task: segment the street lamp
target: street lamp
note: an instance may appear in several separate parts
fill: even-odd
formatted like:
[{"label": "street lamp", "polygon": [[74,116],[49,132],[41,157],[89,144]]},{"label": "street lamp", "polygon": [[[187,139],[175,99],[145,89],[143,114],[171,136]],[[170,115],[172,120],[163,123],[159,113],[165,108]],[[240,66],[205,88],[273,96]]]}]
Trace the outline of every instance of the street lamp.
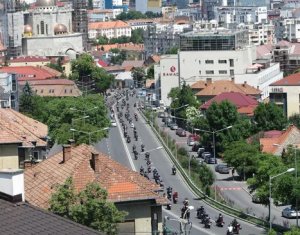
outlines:
[{"label": "street lamp", "polygon": [[72,127],[74,123],[74,121],[90,118],[89,117],[91,116],[86,115],[88,116],[84,116],[80,118],[72,118]]},{"label": "street lamp", "polygon": [[[295,168],[295,172],[296,186],[297,184],[298,179],[298,175],[297,171],[298,173],[297,167],[298,169],[297,164],[297,150],[298,148],[294,146],[291,146],[292,149],[294,149],[294,154]],[[296,201],[295,200],[296,208],[296,225],[298,228],[298,219],[299,221],[298,214],[298,200],[297,195],[295,199]],[[278,144],[273,144],[273,146],[276,146],[284,148],[285,146]]]},{"label": "street lamp", "polygon": [[295,171],[295,168],[289,168],[289,169],[281,173],[274,176],[269,176],[269,228],[271,231],[272,227],[271,214],[271,183],[272,179],[273,179],[282,175],[288,173]]},{"label": "street lamp", "polygon": [[91,132],[88,132],[77,130],[73,128],[70,129],[70,131],[75,132],[84,133],[82,134],[87,134],[89,137],[89,146],[91,143],[91,135],[98,132],[102,131],[107,130],[110,128],[106,127],[104,128],[103,128],[99,130]]},{"label": "street lamp", "polygon": [[186,104],[184,105],[183,105],[177,108],[170,108],[170,110],[174,110],[174,116],[176,116],[175,111],[185,107],[188,107],[189,105],[190,104]]},{"label": "street lamp", "polygon": [[[224,130],[231,129],[232,127],[232,125],[231,125],[229,126],[228,126],[222,129],[218,130],[214,131],[216,130],[212,131],[204,130],[195,128],[194,131],[199,131],[209,133],[213,135],[213,144],[214,164],[215,166],[216,162],[215,143],[215,134]],[[215,184],[215,201],[216,199],[217,195],[217,191],[216,182]]]},{"label": "street lamp", "polygon": [[[74,111],[81,112],[85,115],[83,116],[86,116],[86,113],[90,111],[98,108],[98,106],[94,106],[93,108],[86,110],[82,110],[74,108],[75,107],[70,107],[70,110]],[[84,125],[85,123],[85,118],[84,120]]]}]

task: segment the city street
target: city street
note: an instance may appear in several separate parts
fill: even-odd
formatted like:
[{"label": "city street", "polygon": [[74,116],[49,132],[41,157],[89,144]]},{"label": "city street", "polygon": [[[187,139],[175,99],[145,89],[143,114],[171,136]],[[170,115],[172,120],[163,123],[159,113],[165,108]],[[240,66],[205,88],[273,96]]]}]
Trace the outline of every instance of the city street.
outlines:
[{"label": "city street", "polygon": [[[173,190],[178,192],[179,196],[178,204],[172,204],[172,210],[166,210],[165,208],[163,214],[171,219],[166,221],[168,228],[173,230],[179,232],[179,224],[178,220],[180,216],[180,210],[183,206],[182,202],[187,197],[190,205],[194,206],[195,209],[191,211],[191,218],[192,226],[190,234],[225,234],[228,224],[234,219],[225,215],[224,216],[225,226],[222,228],[216,227],[214,223],[211,229],[205,229],[203,224],[196,217],[196,210],[199,206],[203,205],[212,220],[216,219],[219,213],[217,210],[211,208],[194,195],[188,187],[187,187],[180,174],[172,175],[171,173],[172,163],[164,149],[150,151],[150,156],[152,163],[152,169],[156,168],[161,176],[165,184],[165,188],[172,186]],[[127,144],[125,141],[119,121],[117,121],[117,127],[112,127],[109,133],[109,137],[103,140],[95,146],[98,150],[110,154],[113,159],[128,167],[130,167],[138,171],[142,165],[147,170],[144,154],[139,154],[138,160],[133,160],[132,145],[135,144],[139,153],[142,142],[145,146],[145,150],[152,150],[162,145],[160,143],[156,138],[149,127],[139,114],[139,118],[138,122],[134,121],[139,138],[136,142],[133,137],[133,130],[129,126],[129,124],[126,119],[125,122],[128,126],[128,133],[131,137],[131,143]],[[242,228],[242,234],[264,234],[264,230],[253,225],[240,221]],[[133,110],[133,104],[136,98],[130,98],[130,112],[132,116],[138,110]],[[187,225],[186,229],[189,230],[191,226]],[[149,176],[152,181],[152,175],[150,172]]]},{"label": "city street", "polygon": [[[242,210],[246,213],[251,214],[258,217],[265,218],[268,216],[268,207],[260,204],[252,203],[252,197],[247,188],[247,185],[245,181],[237,180],[239,177],[235,173],[235,177],[233,180],[232,174],[221,174],[215,172],[213,164],[209,164],[217,179],[216,183],[219,194],[234,208]],[[191,151],[191,147],[187,145],[187,137],[180,137],[176,135],[176,131],[169,129],[171,128],[166,127],[161,118],[157,118],[156,122],[161,129],[168,134],[171,138],[175,140],[178,146],[183,147],[188,151],[190,155],[194,155],[196,158],[197,153]],[[283,225],[287,223],[295,225],[297,220],[283,218],[281,215],[281,211],[288,206],[279,206],[277,207],[273,205],[272,208],[272,218],[275,224]],[[192,133],[187,132],[187,136]],[[218,163],[222,162],[219,158]]]}]

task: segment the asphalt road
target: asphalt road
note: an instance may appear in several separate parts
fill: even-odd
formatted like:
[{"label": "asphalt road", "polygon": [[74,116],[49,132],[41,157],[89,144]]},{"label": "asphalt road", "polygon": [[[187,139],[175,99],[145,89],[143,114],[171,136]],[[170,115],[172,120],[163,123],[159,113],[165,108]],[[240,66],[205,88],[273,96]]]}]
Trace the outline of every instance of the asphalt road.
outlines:
[{"label": "asphalt road", "polygon": [[[213,164],[209,164],[217,179],[216,184],[219,192],[221,196],[235,208],[242,210],[246,213],[254,215],[261,218],[265,218],[268,217],[268,207],[260,204],[252,203],[252,197],[248,191],[246,182],[242,181],[237,181],[237,174],[234,181],[231,174],[220,174],[215,172]],[[178,146],[183,147],[187,149],[190,155],[196,156],[198,154],[196,152],[192,152],[190,146],[187,146],[187,137],[181,137],[177,136],[175,131],[165,126],[165,125],[160,118],[156,118],[156,122],[171,138],[175,140]],[[272,205],[272,212],[271,216],[273,223],[278,224],[283,226],[285,224],[296,225],[296,219],[289,219],[281,217],[281,211],[287,206],[278,206]],[[221,162],[218,158],[218,163],[222,163]],[[187,136],[191,133],[187,132]]]},{"label": "asphalt road", "polygon": [[[108,139],[104,140],[95,146],[101,151],[106,152],[115,160],[128,167],[134,168],[138,170],[142,165],[146,170],[146,163],[144,155],[139,154],[138,160],[133,160],[134,158],[132,152],[132,145],[135,144],[139,153],[141,143],[145,143],[145,150],[151,150],[160,146],[160,144],[148,126],[139,114],[139,121],[134,123],[136,127],[139,138],[136,142],[133,137],[133,131],[129,126],[129,124],[125,118],[123,118],[128,127],[128,132],[131,137],[131,143],[127,144],[123,135],[119,122],[117,122],[118,127],[111,128]],[[150,152],[150,156],[152,163],[152,169],[156,168],[161,176],[165,184],[165,188],[169,186],[173,187],[173,192],[176,191],[179,193],[179,199],[178,204],[172,204],[172,210],[168,210],[164,209],[163,216],[169,216],[171,220],[167,220],[167,226],[173,230],[179,231],[179,224],[178,220],[180,215],[180,210],[183,205],[182,203],[185,198],[189,198],[189,204],[194,206],[195,209],[202,205],[203,205],[213,221],[215,220],[219,213],[216,209],[211,208],[194,195],[186,185],[179,173],[174,176],[171,172],[172,163],[164,149],[160,149]],[[211,229],[205,229],[204,227],[196,217],[196,210],[191,210],[191,217],[192,226],[190,234],[226,234],[227,225],[234,219],[224,214],[225,227],[223,228],[216,227],[214,223]],[[264,234],[264,230],[253,225],[239,221],[241,223],[242,229],[241,234],[253,235]],[[133,110],[133,103],[137,100],[134,98],[130,98],[130,112],[133,119],[133,113],[138,111]],[[152,181],[152,173],[148,175]],[[189,230],[189,225],[185,228]]]}]

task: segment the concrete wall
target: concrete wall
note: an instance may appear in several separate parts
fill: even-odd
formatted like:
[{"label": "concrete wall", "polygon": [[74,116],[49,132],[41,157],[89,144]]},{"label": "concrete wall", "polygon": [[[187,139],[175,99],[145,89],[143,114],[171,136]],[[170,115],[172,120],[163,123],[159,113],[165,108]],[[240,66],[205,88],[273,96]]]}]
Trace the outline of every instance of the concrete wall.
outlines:
[{"label": "concrete wall", "polygon": [[0,169],[4,169],[8,168],[17,169],[19,168],[18,151],[18,144],[14,144],[8,145],[8,144],[6,145],[0,145]]},{"label": "concrete wall", "polygon": [[78,52],[82,52],[83,51],[83,47],[82,34],[78,33],[73,33],[75,34],[58,35],[51,37],[38,37],[24,38],[23,41],[23,51],[24,55],[33,56],[37,55],[40,56],[56,56],[65,55],[66,50],[70,48]]}]

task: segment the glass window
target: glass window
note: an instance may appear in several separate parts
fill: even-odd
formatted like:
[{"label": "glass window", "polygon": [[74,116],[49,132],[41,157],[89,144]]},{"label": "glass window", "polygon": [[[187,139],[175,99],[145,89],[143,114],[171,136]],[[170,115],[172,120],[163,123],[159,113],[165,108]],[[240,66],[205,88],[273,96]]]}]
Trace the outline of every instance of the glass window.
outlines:
[{"label": "glass window", "polygon": [[42,21],[40,22],[41,28],[41,34],[44,34],[44,21]]},{"label": "glass window", "polygon": [[205,63],[208,64],[213,64],[214,63],[213,60],[206,60]]},{"label": "glass window", "polygon": [[227,62],[227,60],[218,60],[218,63],[221,64],[226,64]]},{"label": "glass window", "polygon": [[230,75],[234,75],[234,70],[232,68],[230,71]]},{"label": "glass window", "polygon": [[234,60],[232,59],[229,60],[230,64],[230,67],[234,67]]},{"label": "glass window", "polygon": [[208,70],[207,69],[206,74],[214,74],[214,71],[212,70]]},{"label": "glass window", "polygon": [[227,70],[219,70],[219,74],[227,74]]}]

